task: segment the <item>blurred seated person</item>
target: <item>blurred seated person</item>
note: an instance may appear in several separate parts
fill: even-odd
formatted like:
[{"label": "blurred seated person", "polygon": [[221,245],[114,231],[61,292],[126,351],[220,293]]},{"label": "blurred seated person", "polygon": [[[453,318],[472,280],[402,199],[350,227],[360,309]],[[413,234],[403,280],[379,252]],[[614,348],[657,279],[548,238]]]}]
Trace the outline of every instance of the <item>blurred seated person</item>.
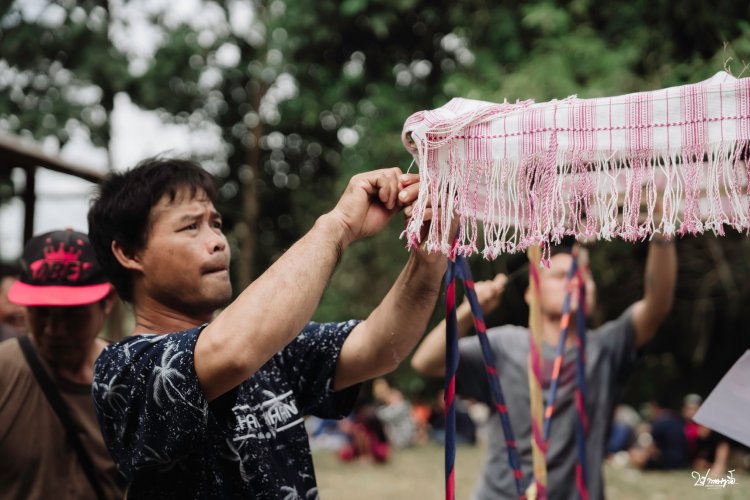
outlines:
[{"label": "blurred seated person", "polygon": [[415,436],[414,440],[415,444],[427,444],[430,440],[430,426],[429,421],[432,411],[430,400],[425,398],[423,395],[417,395],[412,404],[412,417],[415,424]]},{"label": "blurred seated person", "polygon": [[613,417],[612,425],[607,443],[607,453],[611,455],[622,451],[626,451],[631,448],[634,443],[636,434],[636,428],[642,420],[635,409],[629,405],[621,404],[616,407]]},{"label": "blurred seated person", "polygon": [[8,300],[8,292],[12,286],[18,279],[21,270],[18,267],[6,264],[0,265],[0,341],[21,336],[26,333],[26,311],[25,307],[13,303]]},{"label": "blurred seated person", "polygon": [[694,416],[703,401],[700,395],[690,394],[683,399],[682,415],[684,422],[684,431],[688,447],[688,455],[690,464],[693,469],[700,472],[710,470],[710,476],[714,477],[721,476],[727,471],[727,464],[731,449],[729,439],[707,427],[695,422]]},{"label": "blurred seated person", "polygon": [[375,410],[377,416],[383,424],[390,444],[397,448],[404,448],[412,445],[415,437],[416,427],[410,402],[405,399],[401,391],[393,386],[384,378],[378,378],[373,383],[373,395],[379,405]]},{"label": "blurred seated person", "polygon": [[637,445],[630,450],[631,464],[637,468],[648,469],[669,470],[682,468],[688,466],[688,456],[687,441],[683,429],[683,422],[677,413],[668,408],[665,397],[660,398],[649,403],[649,423],[644,434],[637,438]]},{"label": "blurred seated person", "polygon": [[338,419],[321,418],[313,415],[308,415],[305,420],[305,424],[308,431],[310,446],[313,451],[320,450],[326,450],[337,451],[349,443],[348,436],[340,429]]},{"label": "blurred seated person", "polygon": [[362,401],[358,401],[350,418],[339,421],[339,427],[346,436],[350,442],[339,450],[339,458],[345,462],[358,461],[383,464],[389,459],[390,446],[382,423],[377,416],[372,404]]},{"label": "blurred seated person", "polygon": [[[456,397],[455,401],[456,413],[456,445],[475,445],[477,440],[477,432],[476,425],[470,415],[467,402],[464,399]],[[445,443],[446,424],[445,417],[445,411],[444,390],[440,390],[433,403],[432,410],[429,421],[431,427],[430,436],[436,442],[441,443]]]}]

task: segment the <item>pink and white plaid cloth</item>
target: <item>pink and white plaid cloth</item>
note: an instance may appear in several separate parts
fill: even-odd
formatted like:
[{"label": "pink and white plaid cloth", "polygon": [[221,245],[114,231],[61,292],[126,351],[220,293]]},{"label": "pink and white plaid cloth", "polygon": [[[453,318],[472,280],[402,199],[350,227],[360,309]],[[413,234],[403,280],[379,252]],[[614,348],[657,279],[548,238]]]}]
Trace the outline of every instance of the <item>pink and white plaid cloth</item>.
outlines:
[{"label": "pink and white plaid cloth", "polygon": [[[750,78],[737,79],[722,71],[707,81],[689,85],[607,98],[587,99],[569,98],[542,103],[528,101],[500,104],[456,98],[439,109],[415,113],[405,123],[402,140],[419,165],[422,182],[419,197],[406,232],[410,248],[421,243],[420,229],[428,206],[441,208],[431,222],[426,241],[429,250],[469,255],[481,250],[486,258],[524,250],[531,245],[547,246],[568,235],[581,239],[609,239],[619,237],[629,241],[646,239],[657,231],[669,236],[700,233],[709,230],[722,235],[726,226],[750,232],[750,204],[748,197],[750,142]],[[459,218],[458,246],[454,248],[447,236],[454,214]]]}]

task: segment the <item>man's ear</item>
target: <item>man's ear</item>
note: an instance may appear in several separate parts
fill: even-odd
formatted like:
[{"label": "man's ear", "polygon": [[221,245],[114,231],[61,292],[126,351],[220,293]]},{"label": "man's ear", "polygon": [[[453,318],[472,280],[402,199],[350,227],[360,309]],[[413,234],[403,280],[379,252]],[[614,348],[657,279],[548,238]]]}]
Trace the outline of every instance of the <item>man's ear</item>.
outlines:
[{"label": "man's ear", "polygon": [[530,288],[528,285],[524,292],[524,299],[527,305],[530,305],[530,299],[531,297],[530,292],[531,294]]},{"label": "man's ear", "polygon": [[117,260],[125,269],[137,271],[143,271],[139,256],[131,256],[117,241],[113,240],[111,244],[111,251]]}]

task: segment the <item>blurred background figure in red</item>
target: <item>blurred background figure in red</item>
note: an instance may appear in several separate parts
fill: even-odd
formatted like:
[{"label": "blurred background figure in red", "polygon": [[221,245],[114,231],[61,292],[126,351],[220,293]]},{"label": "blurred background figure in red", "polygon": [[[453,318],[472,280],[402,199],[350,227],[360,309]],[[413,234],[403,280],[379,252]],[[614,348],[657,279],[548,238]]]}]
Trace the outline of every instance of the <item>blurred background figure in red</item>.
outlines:
[{"label": "blurred background figure in red", "polygon": [[350,443],[339,449],[339,456],[344,462],[359,461],[373,463],[386,463],[390,454],[390,445],[386,436],[383,424],[377,416],[373,404],[360,400],[349,418],[342,420],[339,424],[340,428],[348,437]]}]

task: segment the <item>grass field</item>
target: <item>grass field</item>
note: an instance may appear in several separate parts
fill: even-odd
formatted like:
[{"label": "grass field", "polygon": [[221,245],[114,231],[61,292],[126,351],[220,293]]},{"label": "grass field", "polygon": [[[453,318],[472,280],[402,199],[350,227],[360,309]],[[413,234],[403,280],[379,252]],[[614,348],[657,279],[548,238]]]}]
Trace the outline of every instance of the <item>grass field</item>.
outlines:
[{"label": "grass field", "polygon": [[[342,463],[330,452],[315,452],[314,456],[320,496],[324,500],[384,500],[439,499],[444,498],[443,449],[436,445],[427,445],[405,450],[395,450],[388,465],[376,465],[365,463]],[[608,466],[605,470],[607,498],[615,500],[703,500],[750,500],[750,475],[735,473],[736,485],[712,490],[695,486],[689,470],[670,472],[640,472],[629,469],[618,469]],[[459,447],[457,453],[456,464],[456,497],[461,500],[468,499],[475,481],[481,469],[483,451],[482,447]]]}]

